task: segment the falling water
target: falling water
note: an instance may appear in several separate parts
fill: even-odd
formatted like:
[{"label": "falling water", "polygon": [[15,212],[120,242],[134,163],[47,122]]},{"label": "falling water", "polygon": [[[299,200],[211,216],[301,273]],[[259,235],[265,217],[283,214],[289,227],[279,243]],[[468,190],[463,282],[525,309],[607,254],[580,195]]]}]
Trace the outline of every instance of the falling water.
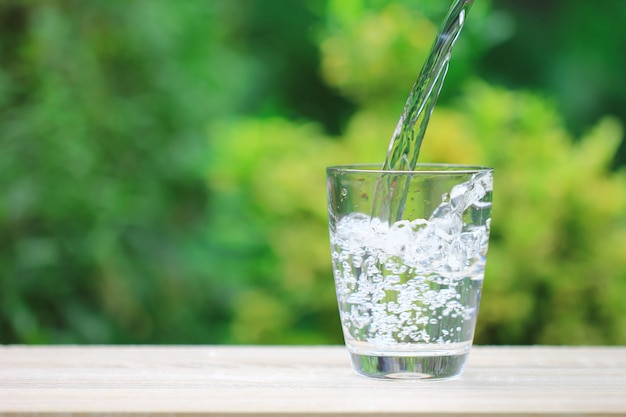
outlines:
[{"label": "falling water", "polygon": [[[382,169],[392,171],[409,171],[415,169],[421,144],[423,140],[430,117],[440,92],[448,69],[451,52],[464,24],[466,16],[475,0],[455,0],[451,7],[419,76],[411,90],[401,116],[392,137],[385,162]],[[372,218],[379,218],[391,223],[401,218],[406,197],[406,177],[395,176],[391,173],[382,176],[378,183],[372,215]]]}]

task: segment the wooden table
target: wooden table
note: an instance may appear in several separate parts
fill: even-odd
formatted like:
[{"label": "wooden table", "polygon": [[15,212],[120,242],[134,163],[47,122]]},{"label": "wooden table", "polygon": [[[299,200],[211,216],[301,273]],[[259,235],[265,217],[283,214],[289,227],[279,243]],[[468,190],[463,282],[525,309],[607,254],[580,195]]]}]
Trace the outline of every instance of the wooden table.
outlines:
[{"label": "wooden table", "polygon": [[447,381],[430,381],[376,380],[356,375],[350,368],[347,352],[343,346],[328,347],[144,346],[38,347],[9,346],[0,348],[0,415],[76,416],[126,414],[164,416],[218,415],[227,416],[391,416],[427,415],[440,416],[485,416],[508,415],[523,416],[626,415],[626,347],[474,347],[465,371],[461,377]]}]

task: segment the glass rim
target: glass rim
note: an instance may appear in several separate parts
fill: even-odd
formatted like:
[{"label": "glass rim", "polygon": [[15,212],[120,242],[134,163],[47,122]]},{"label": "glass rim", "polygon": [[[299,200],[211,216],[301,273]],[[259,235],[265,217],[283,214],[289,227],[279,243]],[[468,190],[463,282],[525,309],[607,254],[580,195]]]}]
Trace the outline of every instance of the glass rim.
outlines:
[{"label": "glass rim", "polygon": [[330,166],[326,168],[327,172],[363,173],[386,174],[448,174],[452,173],[457,174],[466,174],[490,171],[494,171],[492,167],[477,165],[462,164],[442,163],[418,163],[414,170],[382,170],[382,164],[363,163],[365,164],[350,164]]}]

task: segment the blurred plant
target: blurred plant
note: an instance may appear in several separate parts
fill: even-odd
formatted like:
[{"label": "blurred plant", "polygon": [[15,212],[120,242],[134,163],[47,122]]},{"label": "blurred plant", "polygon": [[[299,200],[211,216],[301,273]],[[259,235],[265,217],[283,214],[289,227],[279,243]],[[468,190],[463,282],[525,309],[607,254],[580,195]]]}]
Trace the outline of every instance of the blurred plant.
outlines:
[{"label": "blurred plant", "polygon": [[[214,270],[197,250],[203,240],[195,231],[204,220],[208,195],[204,179],[206,151],[205,119],[231,113],[246,89],[244,68],[238,57],[220,46],[221,33],[215,29],[216,10],[204,6],[202,1],[173,2],[73,1],[31,1],[6,1],[0,4],[0,145],[0,186],[3,192],[0,204],[0,342],[30,343],[92,343],[202,341],[218,341],[225,313],[222,289],[206,276]],[[197,332],[213,321],[212,332]]]},{"label": "blurred plant", "polygon": [[[576,140],[568,134],[553,105],[536,95],[497,89],[479,83],[470,85],[456,110],[460,112],[462,132],[479,147],[471,157],[449,149],[472,149],[449,138],[448,121],[444,115],[434,123],[433,136],[424,152],[427,159],[486,164],[495,167],[494,214],[484,295],[477,342],[501,344],[622,344],[626,342],[626,308],[618,296],[626,291],[626,260],[623,250],[626,240],[626,171],[612,172],[611,165],[623,135],[621,126],[615,119],[606,118],[587,134]],[[443,126],[444,136],[437,133],[438,125]]]},{"label": "blurred plant", "polygon": [[[488,79],[494,79],[511,86],[524,86],[546,92],[551,96],[563,117],[569,130],[580,136],[589,126],[608,114],[616,116],[626,124],[626,86],[622,80],[620,68],[626,67],[623,32],[617,34],[612,23],[626,20],[626,1],[606,1],[601,8],[594,2],[563,0],[526,1],[500,0],[493,3],[493,15],[498,16],[502,25],[510,28],[510,35],[498,45],[487,52],[481,60],[480,71]],[[626,142],[623,142],[616,163],[626,164]]]},{"label": "blurred plant", "polygon": [[231,342],[258,343],[292,343],[340,341],[340,331],[336,319],[336,303],[328,263],[329,251],[327,233],[324,168],[330,155],[337,156],[341,149],[337,143],[325,137],[316,126],[298,124],[277,118],[267,119],[238,120],[214,130],[211,152],[212,161],[209,172],[209,184],[213,197],[211,201],[211,222],[207,232],[211,237],[211,250],[221,254],[218,267],[225,282],[238,282],[240,287],[234,302]]},{"label": "blurred plant", "polygon": [[[614,172],[611,168],[624,133],[616,120],[604,119],[587,135],[577,139],[568,134],[554,104],[537,95],[496,89],[472,80],[473,76],[466,74],[461,80],[466,86],[461,88],[458,79],[447,80],[443,90],[458,88],[464,95],[452,99],[436,108],[421,156],[423,161],[468,163],[490,165],[496,168],[493,234],[488,267],[483,308],[477,340],[484,343],[622,343],[626,340],[626,310],[616,298],[626,290],[626,257],[622,255],[626,240],[626,180],[624,170]],[[392,132],[392,122],[399,113],[391,103],[404,103],[399,90],[391,86],[406,78],[406,68],[395,60],[411,55],[403,48],[402,55],[391,53],[399,45],[411,45],[415,51],[426,51],[423,37],[416,37],[422,26],[425,36],[434,30],[405,4],[393,3],[384,6],[366,19],[345,20],[342,29],[332,26],[322,44],[322,61],[330,82],[346,94],[363,98],[344,138],[346,145],[358,151],[346,163],[382,161],[384,149],[374,144]],[[506,39],[510,30],[501,15],[484,13],[483,9],[471,9],[472,24],[486,29],[482,39],[470,33],[475,49],[482,50]],[[368,74],[368,61],[376,61],[371,50],[382,59],[386,70]],[[376,49],[353,39],[367,39],[372,26],[378,27]],[[378,120],[390,120],[387,129],[381,129]],[[331,13],[329,19],[335,24],[342,21]],[[399,24],[385,24],[390,19]],[[451,71],[457,62],[452,58]],[[370,91],[383,91],[377,96]],[[404,94],[410,89],[407,82]]]},{"label": "blurred plant", "polygon": [[[553,103],[535,94],[498,89],[478,81],[466,81],[461,94],[444,108],[436,108],[423,150],[423,161],[481,164],[493,166],[496,171],[493,230],[482,309],[477,336],[477,343],[523,343],[614,344],[626,342],[626,308],[619,298],[626,290],[626,257],[622,256],[626,237],[626,173],[609,169],[623,133],[617,121],[607,118],[577,141],[567,133]],[[215,196],[213,209],[222,213],[225,229],[213,228],[214,234],[227,241],[238,235],[258,248],[245,254],[233,251],[223,259],[225,271],[244,261],[258,266],[269,251],[274,257],[261,274],[257,268],[248,277],[247,288],[253,288],[255,278],[264,283],[252,295],[244,293],[243,310],[233,315],[232,339],[239,342],[292,341],[295,329],[308,315],[333,319],[334,304],[325,230],[323,167],[334,163],[379,162],[384,158],[385,138],[390,136],[398,112],[387,104],[390,96],[397,98],[401,90],[394,87],[407,68],[391,65],[379,71],[363,63],[376,62],[369,45],[354,41],[372,25],[378,27],[378,39],[394,41],[377,43],[378,53],[386,59],[397,56],[391,51],[397,45],[410,45],[405,25],[382,24],[387,19],[421,21],[396,3],[343,30],[335,28],[321,41],[324,67],[330,83],[358,101],[359,109],[350,120],[342,139],[324,138],[314,126],[301,126],[282,119],[237,120],[214,135],[209,183]],[[317,329],[329,335],[334,326],[326,325]],[[262,329],[262,334],[249,329]]]},{"label": "blurred plant", "polygon": [[[0,202],[0,343],[339,343],[341,339],[330,266],[323,167],[337,163],[381,162],[404,101],[426,54],[445,7],[439,0],[409,1],[365,0],[300,3],[281,0],[184,1],[77,1],[11,0],[0,3],[0,185],[4,192]],[[626,307],[620,298],[626,289],[626,175],[609,167],[622,135],[620,124],[608,117],[578,139],[569,134],[553,102],[539,95],[491,86],[475,77],[479,54],[508,38],[512,29],[503,15],[490,12],[489,1],[477,2],[453,56],[451,69],[424,143],[421,160],[492,165],[496,168],[493,233],[477,339],[481,343],[626,343]],[[288,36],[293,27],[306,26],[317,20],[321,23],[315,35],[321,56],[305,36]],[[309,71],[319,58],[323,80]],[[292,68],[290,52],[301,52]]]}]

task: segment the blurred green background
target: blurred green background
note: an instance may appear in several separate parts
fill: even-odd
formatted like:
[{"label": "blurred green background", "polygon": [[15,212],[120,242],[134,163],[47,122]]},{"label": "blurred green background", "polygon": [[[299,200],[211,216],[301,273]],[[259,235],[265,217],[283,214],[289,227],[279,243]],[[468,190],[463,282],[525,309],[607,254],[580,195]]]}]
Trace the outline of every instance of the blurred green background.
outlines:
[{"label": "blurred green background", "polygon": [[[450,2],[435,0],[1,0],[0,11],[0,343],[274,343],[342,343],[331,272],[326,217],[325,166],[341,163],[381,162],[405,100]],[[626,151],[623,128],[626,123],[626,32],[626,1],[591,2],[582,0],[476,0],[453,56],[451,68],[424,143],[421,160],[492,165],[496,169],[492,237],[476,344],[626,344]]]}]

